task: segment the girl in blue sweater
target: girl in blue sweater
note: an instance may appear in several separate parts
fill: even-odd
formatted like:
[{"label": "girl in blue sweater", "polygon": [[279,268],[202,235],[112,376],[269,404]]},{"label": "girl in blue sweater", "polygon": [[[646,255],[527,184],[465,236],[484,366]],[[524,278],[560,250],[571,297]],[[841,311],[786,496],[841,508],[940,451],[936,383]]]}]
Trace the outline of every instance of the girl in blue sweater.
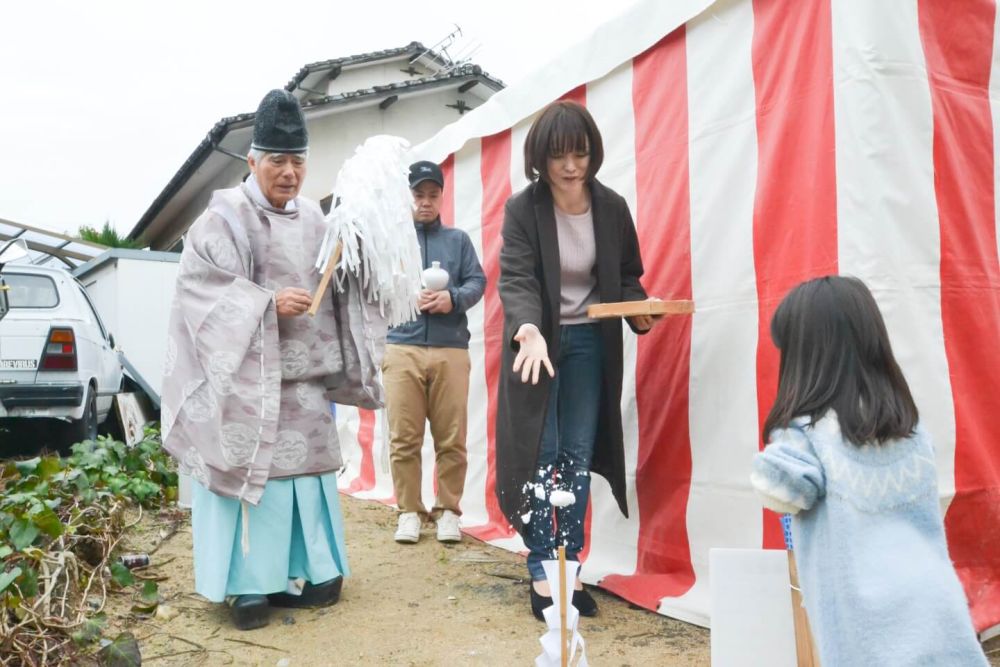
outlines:
[{"label": "girl in blue sweater", "polygon": [[751,481],[767,508],[793,515],[792,528],[803,598],[824,667],[852,666],[935,665],[987,666],[987,662],[975,635],[965,595],[950,561],[940,509],[933,449],[927,433],[918,425],[918,412],[904,377],[893,356],[884,322],[873,296],[859,279],[831,276],[802,283],[784,298],[771,323],[772,337],[781,354],[778,394],[762,431],[768,446],[755,457]]}]

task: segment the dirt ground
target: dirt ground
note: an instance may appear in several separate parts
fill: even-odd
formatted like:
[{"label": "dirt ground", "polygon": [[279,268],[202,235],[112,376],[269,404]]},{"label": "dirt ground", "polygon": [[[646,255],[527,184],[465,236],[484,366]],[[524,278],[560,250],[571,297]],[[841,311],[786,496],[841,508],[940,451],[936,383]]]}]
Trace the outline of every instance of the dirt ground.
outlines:
[{"label": "dirt ground", "polygon": [[[461,544],[445,546],[436,541],[432,527],[426,527],[418,545],[399,545],[394,542],[395,511],[379,504],[342,497],[351,577],[346,580],[340,603],[330,608],[315,610],[273,610],[269,627],[242,633],[231,626],[226,608],[208,602],[194,594],[190,523],[182,520],[175,534],[164,540],[152,555],[153,566],[144,572],[157,575],[163,605],[174,618],[129,619],[130,598],[122,593],[113,597],[108,610],[114,629],[129,629],[139,639],[144,665],[181,666],[199,665],[300,666],[504,666],[531,665],[540,651],[538,639],[546,628],[530,614],[524,558],[465,537]],[[598,617],[580,619],[590,664],[601,667],[709,665],[709,631],[643,610],[599,590],[594,591],[600,610]],[[164,525],[149,516],[129,534],[123,546],[126,551],[147,551],[164,536]]]}]

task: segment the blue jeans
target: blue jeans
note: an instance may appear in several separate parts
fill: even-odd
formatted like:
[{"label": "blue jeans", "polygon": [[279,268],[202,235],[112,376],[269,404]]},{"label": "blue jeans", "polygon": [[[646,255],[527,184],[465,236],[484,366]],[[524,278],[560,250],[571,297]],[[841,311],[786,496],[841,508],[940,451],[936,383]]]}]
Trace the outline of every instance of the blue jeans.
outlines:
[{"label": "blue jeans", "polygon": [[[577,560],[584,543],[584,524],[590,489],[590,466],[597,434],[603,375],[603,343],[598,323],[561,326],[559,356],[555,363],[556,375],[551,384],[537,467],[529,494],[531,515],[522,535],[529,552],[527,564],[532,580],[544,580],[545,576],[541,561],[556,558],[557,545],[565,544],[568,560]],[[567,507],[554,509],[549,502],[549,495],[553,489],[570,490],[576,497],[575,503]]]}]

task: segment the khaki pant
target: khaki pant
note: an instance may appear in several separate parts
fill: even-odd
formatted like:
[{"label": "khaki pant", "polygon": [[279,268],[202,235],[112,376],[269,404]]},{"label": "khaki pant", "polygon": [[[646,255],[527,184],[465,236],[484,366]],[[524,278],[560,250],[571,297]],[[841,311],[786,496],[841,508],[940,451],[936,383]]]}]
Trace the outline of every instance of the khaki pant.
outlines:
[{"label": "khaki pant", "polygon": [[386,348],[382,369],[391,442],[390,457],[394,488],[398,506],[402,512],[417,512],[423,517],[429,516],[421,497],[421,455],[426,421],[430,421],[436,457],[437,496],[430,516],[436,519],[444,509],[460,514],[459,505],[464,488],[467,466],[466,443],[470,356],[466,349],[389,344]]}]

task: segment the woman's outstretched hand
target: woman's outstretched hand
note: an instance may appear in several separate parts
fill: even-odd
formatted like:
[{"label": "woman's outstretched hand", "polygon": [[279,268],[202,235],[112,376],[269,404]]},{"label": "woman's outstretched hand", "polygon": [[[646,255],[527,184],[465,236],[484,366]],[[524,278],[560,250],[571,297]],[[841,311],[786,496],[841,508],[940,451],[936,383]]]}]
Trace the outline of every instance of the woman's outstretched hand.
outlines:
[{"label": "woman's outstretched hand", "polygon": [[548,356],[546,341],[537,327],[532,324],[522,324],[513,339],[519,343],[519,349],[512,369],[515,374],[520,372],[523,383],[527,383],[530,377],[532,385],[538,383],[541,368],[543,364],[550,376],[554,378],[555,372]]}]

